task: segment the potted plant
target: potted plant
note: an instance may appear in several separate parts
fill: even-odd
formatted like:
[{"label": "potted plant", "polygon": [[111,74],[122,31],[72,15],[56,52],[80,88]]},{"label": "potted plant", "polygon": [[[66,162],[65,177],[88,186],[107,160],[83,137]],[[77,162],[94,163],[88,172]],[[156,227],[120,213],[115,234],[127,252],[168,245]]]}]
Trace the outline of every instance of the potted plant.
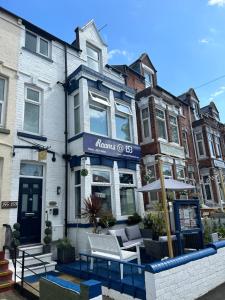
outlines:
[{"label": "potted plant", "polygon": [[110,214],[105,214],[100,217],[99,221],[99,225],[103,228],[108,228],[114,226],[116,224],[116,220],[113,216],[113,215],[109,213]]},{"label": "potted plant", "polygon": [[18,257],[19,251],[18,247],[20,244],[20,225],[19,223],[15,223],[13,226],[12,237],[11,247],[12,249],[11,253],[11,257],[14,258]]},{"label": "potted plant", "polygon": [[143,239],[144,238],[152,238],[153,234],[153,220],[152,215],[153,214],[149,213],[144,217],[143,222],[143,227],[145,227],[140,229]]},{"label": "potted plant", "polygon": [[45,223],[46,227],[44,233],[45,233],[43,249],[43,253],[50,253],[51,251],[52,234],[52,226],[51,221],[46,221]]},{"label": "potted plant", "polygon": [[84,200],[84,206],[82,214],[83,217],[87,218],[91,225],[92,223],[93,227],[93,233],[96,233],[97,231],[98,224],[97,217],[98,217],[101,210],[101,203],[99,198],[95,196],[91,196],[90,198]]},{"label": "potted plant", "polygon": [[59,239],[56,244],[57,250],[57,258],[58,262],[63,264],[70,263],[75,261],[75,247],[72,246],[68,238],[63,238],[65,239]]},{"label": "potted plant", "polygon": [[140,216],[136,213],[132,214],[134,215],[128,217],[127,222],[128,225],[134,225],[139,224],[142,220],[141,216]]},{"label": "potted plant", "polygon": [[80,170],[82,171],[80,172],[81,176],[85,177],[86,176],[88,175],[88,170],[84,168]]}]

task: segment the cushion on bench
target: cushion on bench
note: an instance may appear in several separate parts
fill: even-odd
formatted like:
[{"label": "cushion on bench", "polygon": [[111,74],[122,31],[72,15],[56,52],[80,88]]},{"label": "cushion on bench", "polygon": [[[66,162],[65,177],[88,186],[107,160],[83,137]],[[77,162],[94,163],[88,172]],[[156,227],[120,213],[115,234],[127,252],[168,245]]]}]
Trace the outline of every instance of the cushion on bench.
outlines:
[{"label": "cushion on bench", "polygon": [[139,225],[132,225],[134,226],[129,226],[125,228],[125,231],[129,241],[132,240],[134,240],[142,238],[141,233],[139,227]]},{"label": "cushion on bench", "polygon": [[119,229],[109,230],[109,233],[112,235],[116,236],[120,236],[123,242],[123,243],[128,241],[128,238],[125,231],[125,228],[121,228]]}]

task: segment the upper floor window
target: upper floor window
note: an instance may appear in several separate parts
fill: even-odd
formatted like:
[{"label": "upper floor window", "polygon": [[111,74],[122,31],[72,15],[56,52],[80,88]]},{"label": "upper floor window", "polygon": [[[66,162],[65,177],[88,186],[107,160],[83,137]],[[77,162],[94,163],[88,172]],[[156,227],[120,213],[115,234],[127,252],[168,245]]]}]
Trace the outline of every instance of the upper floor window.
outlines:
[{"label": "upper floor window", "polygon": [[152,86],[152,76],[151,72],[149,72],[145,70],[144,69],[145,84],[145,86],[146,88]]},{"label": "upper floor window", "polygon": [[185,155],[187,157],[189,157],[189,149],[188,145],[187,134],[186,130],[182,130],[182,139]]},{"label": "upper floor window", "polygon": [[150,137],[150,128],[149,115],[149,111],[148,107],[141,110],[142,127],[142,131],[143,139],[144,141],[145,139]]},{"label": "upper floor window", "polygon": [[35,52],[42,55],[46,57],[49,57],[50,55],[50,42],[45,39],[39,36],[28,31],[26,31],[25,42],[25,48],[33,52]]},{"label": "upper floor window", "polygon": [[131,119],[132,113],[130,107],[126,105],[122,104],[116,103],[116,113],[115,117],[116,123],[116,135],[117,139],[128,141],[131,141]]},{"label": "upper floor window", "polygon": [[170,164],[163,164],[163,174],[166,179],[173,178],[172,165]]},{"label": "upper floor window", "polygon": [[6,103],[6,79],[5,79],[1,77],[0,78],[0,126],[3,126],[5,121],[5,117]]},{"label": "upper floor window", "polygon": [[80,107],[79,94],[76,94],[74,97],[74,133],[77,134],[80,132]]},{"label": "upper floor window", "polygon": [[182,166],[176,166],[176,175],[178,180],[186,181],[185,180],[185,174],[184,167]]},{"label": "upper floor window", "polygon": [[196,136],[197,149],[199,157],[203,156],[205,155],[204,144],[203,136],[201,132],[197,133],[196,133],[195,137]]},{"label": "upper floor window", "polygon": [[198,104],[194,102],[193,105],[193,107],[195,119],[199,119],[199,111]]},{"label": "upper floor window", "polygon": [[178,129],[177,118],[173,116],[170,115],[169,118],[170,125],[171,131],[171,141],[175,143],[179,144],[179,138]]},{"label": "upper floor window", "polygon": [[215,137],[215,143],[217,155],[219,158],[222,158],[222,152],[220,142],[220,138],[216,136]]},{"label": "upper floor window", "polygon": [[211,157],[215,157],[216,156],[214,143],[213,139],[213,135],[210,133],[208,133],[208,140],[210,151]]},{"label": "upper floor window", "polygon": [[[104,136],[108,136],[108,106],[110,106],[106,98],[96,95],[97,94],[90,93],[91,98],[90,99],[90,130],[92,133],[99,134]],[[104,103],[103,98],[106,99]]]},{"label": "upper floor window", "polygon": [[159,137],[166,140],[167,138],[166,130],[165,113],[163,110],[157,109],[156,110],[156,121],[158,132],[158,137]]},{"label": "upper floor window", "polygon": [[89,45],[87,45],[87,61],[88,67],[89,67],[95,70],[95,71],[99,71],[100,67],[100,52],[95,48]]},{"label": "upper floor window", "polygon": [[40,133],[40,111],[41,99],[41,95],[40,91],[33,88],[27,87],[25,89],[25,98],[24,117],[24,122],[23,129],[26,131],[37,134]]}]

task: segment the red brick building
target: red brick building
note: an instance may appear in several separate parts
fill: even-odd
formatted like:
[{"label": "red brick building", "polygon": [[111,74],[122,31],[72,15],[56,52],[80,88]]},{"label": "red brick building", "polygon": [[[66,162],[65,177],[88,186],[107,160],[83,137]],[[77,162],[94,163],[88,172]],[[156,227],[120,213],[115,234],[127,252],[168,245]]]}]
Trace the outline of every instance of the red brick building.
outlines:
[{"label": "red brick building", "polygon": [[[159,177],[157,160],[160,155],[163,162],[163,172],[166,178],[172,178],[196,184],[199,189],[199,183],[198,162],[196,156],[196,151],[193,139],[191,112],[192,109],[188,103],[182,99],[177,97],[164,89],[157,84],[157,72],[147,54],[144,53],[133,63],[129,66],[125,65],[113,66],[122,72],[125,76],[127,85],[137,90],[136,99],[139,142],[142,150],[142,179],[144,184],[148,181],[152,181]],[[150,193],[147,199],[147,195],[145,201],[146,205],[158,199],[157,193]]]}]

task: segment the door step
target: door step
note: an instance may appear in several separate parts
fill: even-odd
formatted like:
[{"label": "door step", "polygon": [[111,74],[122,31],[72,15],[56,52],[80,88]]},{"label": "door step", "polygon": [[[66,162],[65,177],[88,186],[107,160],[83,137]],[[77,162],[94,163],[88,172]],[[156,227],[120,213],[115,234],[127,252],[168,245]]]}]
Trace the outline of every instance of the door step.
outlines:
[{"label": "door step", "polygon": [[27,253],[25,254],[37,255],[41,253],[43,253],[43,245],[41,244],[34,244],[30,245],[26,245],[20,246],[18,247],[19,253],[19,257],[22,256],[22,251],[24,251]]},{"label": "door step", "polygon": [[4,258],[4,252],[1,251],[0,254],[0,293],[5,292],[11,289],[14,283],[12,280],[12,276],[13,272],[12,271],[8,269],[9,261]]}]

